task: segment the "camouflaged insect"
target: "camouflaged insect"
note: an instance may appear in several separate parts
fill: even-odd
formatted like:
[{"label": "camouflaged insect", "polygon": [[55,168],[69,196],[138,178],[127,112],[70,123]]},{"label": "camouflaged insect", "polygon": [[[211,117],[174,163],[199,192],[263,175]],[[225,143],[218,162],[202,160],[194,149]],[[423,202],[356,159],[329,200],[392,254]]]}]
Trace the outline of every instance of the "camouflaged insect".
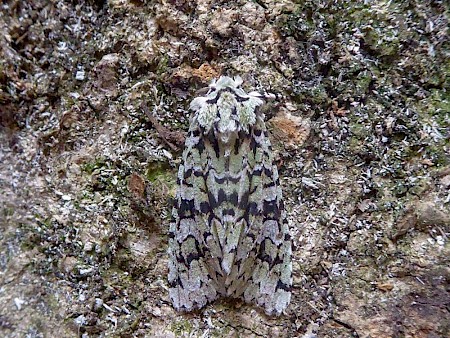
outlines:
[{"label": "camouflaged insect", "polygon": [[243,81],[239,78],[222,77],[211,83],[206,96],[195,98],[189,108],[194,111],[185,145],[182,161],[178,173],[178,187],[169,238],[169,295],[176,310],[189,311],[200,308],[220,297],[240,298],[247,302],[263,307],[268,315],[279,315],[288,306],[291,296],[292,273],[291,256],[291,240],[286,220],[277,168],[273,163],[270,143],[263,115],[257,108],[263,103],[263,95],[256,92],[247,93],[239,87]]}]

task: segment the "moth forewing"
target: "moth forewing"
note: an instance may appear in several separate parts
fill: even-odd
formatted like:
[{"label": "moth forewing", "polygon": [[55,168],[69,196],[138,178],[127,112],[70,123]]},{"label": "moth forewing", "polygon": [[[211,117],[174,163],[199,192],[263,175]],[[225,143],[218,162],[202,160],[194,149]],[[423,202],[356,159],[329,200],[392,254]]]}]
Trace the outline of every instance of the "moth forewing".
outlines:
[{"label": "moth forewing", "polygon": [[292,279],[291,252],[291,241],[286,221],[277,169],[273,162],[270,143],[263,116],[257,108],[263,103],[262,96],[256,92],[247,93],[240,87],[243,81],[239,78],[222,77],[211,83],[206,96],[194,98],[190,106],[193,113],[178,176],[178,189],[169,236],[169,295],[176,310],[189,311],[200,308],[220,297],[242,298],[246,303],[253,303],[264,308],[268,315],[280,315],[290,303]]}]

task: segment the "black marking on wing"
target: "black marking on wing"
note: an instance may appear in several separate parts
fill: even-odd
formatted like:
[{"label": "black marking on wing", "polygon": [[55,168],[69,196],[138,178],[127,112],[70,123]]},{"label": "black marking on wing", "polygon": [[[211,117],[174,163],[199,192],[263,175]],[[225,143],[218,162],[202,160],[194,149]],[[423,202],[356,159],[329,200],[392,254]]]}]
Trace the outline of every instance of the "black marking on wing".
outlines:
[{"label": "black marking on wing", "polygon": [[194,200],[183,199],[182,198],[178,208],[179,217],[181,218],[189,215],[190,217],[192,214],[193,209],[194,211]]},{"label": "black marking on wing", "polygon": [[281,289],[287,292],[290,292],[292,290],[292,286],[290,286],[284,283],[280,280],[279,280],[276,287],[276,290]]},{"label": "black marking on wing", "polygon": [[207,135],[207,139],[213,148],[216,156],[218,159],[220,155],[220,150],[218,141],[217,139],[212,131],[210,131]]}]

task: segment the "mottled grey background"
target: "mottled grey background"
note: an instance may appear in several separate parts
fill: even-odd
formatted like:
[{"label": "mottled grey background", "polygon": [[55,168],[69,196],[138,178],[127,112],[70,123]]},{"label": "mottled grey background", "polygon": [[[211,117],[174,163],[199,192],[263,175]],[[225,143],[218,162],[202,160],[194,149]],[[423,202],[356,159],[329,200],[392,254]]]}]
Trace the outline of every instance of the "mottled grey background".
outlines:
[{"label": "mottled grey background", "polygon": [[[450,95],[449,3],[445,1],[147,1],[141,0],[83,1],[9,0],[0,4],[0,263],[0,335],[8,337],[449,337],[450,223]],[[178,143],[188,126],[188,103],[211,79],[223,74],[242,76],[246,90],[268,91],[278,98],[266,107],[286,203],[295,246],[293,299],[284,317],[269,318],[251,306],[230,302],[218,302],[194,314],[180,315],[171,308],[167,293],[167,230],[180,152]],[[143,113],[142,104],[147,106],[152,118]]]}]

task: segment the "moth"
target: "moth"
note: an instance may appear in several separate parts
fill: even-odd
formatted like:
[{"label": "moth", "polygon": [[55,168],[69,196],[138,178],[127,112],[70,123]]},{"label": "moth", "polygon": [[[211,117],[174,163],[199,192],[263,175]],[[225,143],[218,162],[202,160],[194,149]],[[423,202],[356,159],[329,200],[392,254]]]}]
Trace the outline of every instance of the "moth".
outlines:
[{"label": "moth", "polygon": [[173,218],[169,232],[169,296],[175,309],[184,312],[199,309],[221,297],[238,298],[264,308],[267,315],[280,315],[290,302],[292,281],[291,239],[286,219],[277,167],[273,163],[273,156],[263,113],[259,108],[265,96],[256,92],[247,93],[241,88],[242,79],[223,76],[210,84],[206,96],[197,97],[190,103],[190,108],[194,113],[190,120],[190,125],[180,166],[178,171],[176,200],[172,213]]}]

